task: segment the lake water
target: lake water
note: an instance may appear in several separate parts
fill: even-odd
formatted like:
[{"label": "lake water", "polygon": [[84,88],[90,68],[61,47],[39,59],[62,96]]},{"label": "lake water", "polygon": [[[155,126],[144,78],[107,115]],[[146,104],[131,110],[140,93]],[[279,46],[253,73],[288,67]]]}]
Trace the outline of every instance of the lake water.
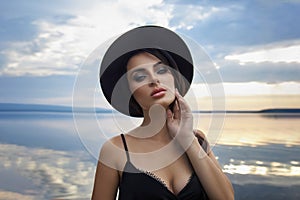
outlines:
[{"label": "lake water", "polygon": [[[118,133],[118,129],[111,128],[117,124],[128,123],[128,119],[123,117],[116,117],[112,120],[111,114],[97,114],[97,116],[78,115],[75,124],[72,113],[38,112],[0,112],[0,199],[89,199],[92,191],[96,162],[97,152],[104,141],[103,135],[95,132],[102,132],[106,137],[110,137]],[[209,131],[211,119],[208,114],[198,114],[199,123],[195,123],[197,127],[207,133],[213,144],[213,150],[224,170],[232,182],[235,190],[236,199],[300,199],[300,117],[294,116],[275,117],[255,114],[227,114],[221,134],[211,136]]]}]

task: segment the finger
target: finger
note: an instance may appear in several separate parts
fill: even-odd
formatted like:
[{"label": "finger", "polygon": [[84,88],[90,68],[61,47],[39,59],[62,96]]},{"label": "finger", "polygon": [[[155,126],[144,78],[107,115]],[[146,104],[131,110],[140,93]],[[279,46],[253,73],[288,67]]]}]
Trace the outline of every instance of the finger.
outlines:
[{"label": "finger", "polygon": [[183,112],[187,113],[190,113],[191,111],[190,107],[189,106],[185,100],[179,93],[177,89],[176,90],[175,94],[176,96],[179,104],[179,108],[182,114]]},{"label": "finger", "polygon": [[173,114],[171,110],[169,109],[167,109],[167,123],[171,123],[173,120]]},{"label": "finger", "polygon": [[178,101],[176,98],[173,111],[174,113],[174,119],[180,119],[180,110]]},{"label": "finger", "polygon": [[169,109],[167,109],[167,119],[172,119],[173,115],[171,110]]}]

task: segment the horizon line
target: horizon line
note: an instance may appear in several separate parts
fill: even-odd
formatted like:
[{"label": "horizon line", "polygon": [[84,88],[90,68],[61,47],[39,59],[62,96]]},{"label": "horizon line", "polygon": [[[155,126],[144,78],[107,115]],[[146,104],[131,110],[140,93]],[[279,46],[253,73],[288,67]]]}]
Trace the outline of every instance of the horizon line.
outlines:
[{"label": "horizon line", "polygon": [[[0,103],[0,112],[7,111],[25,111],[30,112],[28,111],[60,112],[92,112],[101,113],[114,112],[114,110],[109,108],[97,107],[98,108],[88,107],[76,107],[65,105],[44,104],[20,103]],[[266,109],[254,110],[192,110],[193,113],[300,113],[300,108],[264,108]]]}]

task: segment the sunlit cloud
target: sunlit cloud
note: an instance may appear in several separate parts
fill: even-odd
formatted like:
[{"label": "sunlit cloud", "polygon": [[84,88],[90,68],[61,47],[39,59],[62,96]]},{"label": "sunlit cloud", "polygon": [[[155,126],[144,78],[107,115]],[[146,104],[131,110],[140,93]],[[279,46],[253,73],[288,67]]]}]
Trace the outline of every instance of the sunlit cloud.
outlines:
[{"label": "sunlit cloud", "polygon": [[37,33],[32,40],[24,41],[18,41],[8,42],[8,48],[0,52],[5,58],[5,63],[0,70],[0,75],[19,76],[27,75],[32,76],[67,75],[75,75],[79,67],[89,53],[99,45],[111,37],[121,33],[139,25],[154,24],[164,26],[174,30],[181,29],[191,29],[200,21],[206,20],[213,16],[222,12],[227,9],[210,6],[205,7],[198,5],[179,5],[170,3],[166,3],[162,0],[148,1],[133,1],[92,2],[89,6],[87,4],[78,9],[75,5],[66,14],[61,14],[61,17],[35,19],[30,25],[36,27]]},{"label": "sunlit cloud", "polygon": [[280,62],[289,63],[295,62],[296,63],[300,63],[300,45],[298,40],[296,44],[285,45],[287,44],[272,45],[271,47],[266,46],[257,48],[244,53],[234,54],[229,55],[225,56],[226,61],[227,60],[234,60],[239,61],[240,64],[243,65],[246,63],[258,63],[267,62],[276,63]]},{"label": "sunlit cloud", "polygon": [[225,94],[228,95],[248,96],[249,95],[299,95],[300,93],[300,83],[298,82],[285,82],[272,84],[256,82],[249,82],[247,83],[224,83]]},{"label": "sunlit cloud", "polygon": [[20,193],[8,191],[1,191],[0,189],[0,197],[6,200],[13,200],[17,199],[28,200],[32,200],[37,199],[32,195],[25,195]]},{"label": "sunlit cloud", "polygon": [[[10,25],[13,21],[19,28],[21,37],[14,35],[5,42],[5,47],[0,53],[0,76],[20,76],[32,78],[34,76],[43,78],[55,75],[59,77],[75,77],[88,55],[98,46],[112,37],[139,25],[152,24],[160,25],[186,34],[195,40],[205,42],[208,51],[215,56],[214,65],[218,69],[223,80],[225,96],[270,95],[299,95],[299,87],[297,83],[300,71],[299,64],[299,57],[300,41],[294,37],[275,38],[273,35],[266,45],[256,34],[252,39],[236,37],[249,32],[253,24],[248,21],[248,14],[253,12],[257,5],[248,10],[244,3],[224,3],[168,1],[160,0],[148,1],[144,0],[136,2],[128,1],[99,1],[94,0],[87,2],[81,1],[71,4],[62,1],[60,6],[56,3],[38,4],[33,8],[34,1],[27,3],[17,8],[15,13],[6,12],[1,14],[9,18],[17,17],[12,21],[3,21],[10,30],[16,30]],[[49,89],[31,90],[30,79],[24,83],[23,93],[18,91],[17,86],[13,86],[15,92],[11,94],[10,89],[1,89],[7,94],[0,98],[2,102],[28,102],[71,105],[72,101],[71,87],[57,89],[57,85],[50,84],[46,86],[44,81],[40,87]],[[98,88],[87,88],[87,91],[96,90],[93,102],[86,100],[86,95],[81,95],[82,102],[86,102],[84,106],[91,106],[111,108]],[[193,83],[192,88],[197,98],[207,98],[211,96],[211,91],[207,86],[198,84],[196,79]],[[233,40],[223,37],[220,30],[228,31]],[[34,16],[29,15],[31,10],[36,11]],[[252,47],[252,41],[256,41]],[[1,40],[0,45],[4,44]]]},{"label": "sunlit cloud", "polygon": [[[257,82],[233,83],[225,82],[226,83],[222,83],[222,84],[224,88],[224,92],[225,96],[241,96],[262,95],[299,95],[300,93],[300,83],[298,82],[286,82],[270,84],[267,83]],[[210,85],[198,83],[200,84],[194,83],[196,84],[192,84],[191,89],[197,96],[198,97],[206,97],[211,95],[212,91],[211,92],[209,86]]]},{"label": "sunlit cloud", "polygon": [[36,19],[33,23],[38,29],[37,35],[33,40],[27,41],[23,41],[11,42],[7,48],[0,53],[6,57],[6,65],[0,70],[0,75],[20,76],[25,75],[39,76],[58,75],[74,75],[86,56],[101,43],[115,35],[123,32],[129,28],[148,23],[164,25],[168,27],[168,23],[171,16],[172,8],[164,4],[161,0],[156,1],[141,1],[134,3],[130,2],[101,2],[86,10],[76,11],[74,17],[65,19],[64,23],[59,23],[54,20]]}]

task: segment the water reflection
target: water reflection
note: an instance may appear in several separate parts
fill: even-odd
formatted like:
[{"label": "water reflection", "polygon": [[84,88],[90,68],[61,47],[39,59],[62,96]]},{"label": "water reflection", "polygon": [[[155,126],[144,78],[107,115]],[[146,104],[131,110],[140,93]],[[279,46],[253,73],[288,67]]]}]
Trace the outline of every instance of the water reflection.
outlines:
[{"label": "water reflection", "polygon": [[[222,132],[217,143],[219,144],[239,146],[256,146],[272,144],[282,144],[286,146],[300,146],[300,118],[289,118],[281,117],[283,118],[262,117],[265,115],[253,114],[227,114],[224,124]],[[209,118],[204,115],[200,116],[201,122],[196,125],[206,133],[210,125]]]},{"label": "water reflection", "polygon": [[238,162],[233,159],[231,159],[229,164],[225,165],[224,166],[224,171],[230,174],[249,174],[253,175],[270,176],[285,176],[287,177],[296,176],[300,177],[300,169],[299,162],[295,161],[291,161],[290,163],[268,162],[260,161],[238,161]]},{"label": "water reflection", "polygon": [[[127,117],[119,116],[112,117],[108,114],[99,114],[91,116],[81,115],[82,132],[78,134],[73,119],[72,113],[2,113],[0,115],[0,199],[90,199],[94,176],[96,161],[101,145],[106,139],[125,131],[138,124],[139,120],[133,120],[129,122]],[[300,196],[298,189],[300,185],[300,162],[299,158],[300,146],[300,118],[273,118],[252,114],[227,114],[223,129],[213,150],[224,170],[228,175],[233,183],[236,191],[236,199],[277,199],[283,195],[290,200]],[[207,133],[210,127],[211,116],[207,114],[199,114],[199,119],[195,126]],[[291,185],[291,189],[286,189]]]},{"label": "water reflection", "polygon": [[[10,195],[24,195],[24,197],[34,199],[61,199],[84,198],[89,199],[89,195],[91,192],[95,167],[95,163],[92,161],[87,153],[81,151],[77,152],[69,152],[37,148],[31,148],[8,144],[0,144],[0,157],[1,161],[0,168],[0,172],[5,172],[7,177],[14,177],[15,184],[10,185],[10,186],[5,183],[0,184],[2,190],[12,191],[16,194],[3,193],[0,197],[3,198],[5,194]],[[29,182],[31,186],[24,189],[24,187],[20,187],[20,181]]]}]

